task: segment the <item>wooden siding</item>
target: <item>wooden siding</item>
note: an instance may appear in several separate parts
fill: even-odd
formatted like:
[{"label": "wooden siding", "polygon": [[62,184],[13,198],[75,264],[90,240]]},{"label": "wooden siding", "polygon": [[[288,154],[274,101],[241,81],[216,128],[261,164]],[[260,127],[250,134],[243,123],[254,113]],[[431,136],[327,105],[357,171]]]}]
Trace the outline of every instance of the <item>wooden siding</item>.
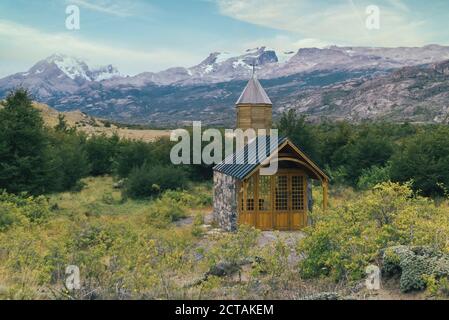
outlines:
[{"label": "wooden siding", "polygon": [[250,129],[251,128],[256,130],[263,129],[270,130],[272,126],[272,106],[268,105],[237,105],[237,128],[244,130]]}]

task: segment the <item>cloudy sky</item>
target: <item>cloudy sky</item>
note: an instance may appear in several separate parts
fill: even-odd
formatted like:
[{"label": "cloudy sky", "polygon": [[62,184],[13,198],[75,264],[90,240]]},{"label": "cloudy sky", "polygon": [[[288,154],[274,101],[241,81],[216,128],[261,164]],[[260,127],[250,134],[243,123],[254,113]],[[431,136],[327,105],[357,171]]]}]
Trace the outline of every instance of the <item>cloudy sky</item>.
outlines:
[{"label": "cloudy sky", "polygon": [[[302,47],[321,47],[332,44],[366,46],[419,46],[432,43],[449,45],[449,0],[424,1],[420,0],[256,0],[0,0],[0,76],[29,69],[34,63],[54,53],[66,53],[83,59],[93,66],[112,63],[123,73],[132,75],[144,71],[157,71],[173,66],[192,66],[204,59],[210,52],[221,51],[236,53],[259,46],[266,46],[282,51],[295,51]],[[80,8],[80,30],[70,30],[66,28],[66,7],[74,4]],[[366,8],[374,5],[380,9],[380,29],[370,29],[365,26],[370,14]]]}]

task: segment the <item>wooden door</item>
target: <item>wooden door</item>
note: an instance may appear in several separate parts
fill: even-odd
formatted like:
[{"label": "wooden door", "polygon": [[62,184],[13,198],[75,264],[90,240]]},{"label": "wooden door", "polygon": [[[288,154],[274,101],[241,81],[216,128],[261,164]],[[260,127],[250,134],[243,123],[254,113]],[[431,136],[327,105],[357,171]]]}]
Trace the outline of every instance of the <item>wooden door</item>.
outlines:
[{"label": "wooden door", "polygon": [[307,180],[304,175],[294,174],[294,173],[290,175],[290,212],[291,230],[298,230],[304,228],[307,224]]},{"label": "wooden door", "polygon": [[286,171],[274,176],[261,176],[257,173],[243,182],[243,186],[239,195],[239,223],[250,225],[262,230],[299,230],[307,226],[307,181],[306,177],[303,173],[299,172]]},{"label": "wooden door", "polygon": [[274,209],[273,207],[274,225],[275,229],[280,230],[290,230],[289,197],[289,174],[279,174],[274,177]]},{"label": "wooden door", "polygon": [[272,200],[272,176],[259,176],[258,183],[257,193],[258,197],[257,219],[257,223],[256,227],[262,230],[272,230],[273,228]]},{"label": "wooden door", "polygon": [[240,203],[239,224],[245,224],[253,226],[256,226],[256,180],[256,176],[254,176],[243,182],[243,186],[242,190],[240,194]]}]

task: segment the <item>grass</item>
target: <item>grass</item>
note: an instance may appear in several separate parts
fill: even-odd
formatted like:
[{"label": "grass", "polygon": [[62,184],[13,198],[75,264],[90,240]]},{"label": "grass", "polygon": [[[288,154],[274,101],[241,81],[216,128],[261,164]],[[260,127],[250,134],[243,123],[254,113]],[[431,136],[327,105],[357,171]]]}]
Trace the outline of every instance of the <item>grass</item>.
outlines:
[{"label": "grass", "polygon": [[122,196],[120,189],[113,189],[113,177],[98,177],[96,178],[88,178],[83,180],[85,187],[79,192],[68,192],[52,195],[50,198],[50,203],[55,206],[60,214],[69,215],[73,215],[82,214],[88,216],[111,215],[132,215],[141,213],[148,207],[152,200],[133,200],[129,199],[125,201]]},{"label": "grass", "polygon": [[[123,199],[120,190],[112,188],[114,181],[110,176],[84,179],[85,187],[79,192],[67,192],[49,196],[50,213],[48,219],[40,223],[20,223],[0,232],[0,299],[214,299],[295,299],[326,291],[347,290],[348,284],[344,282],[335,283],[332,279],[324,278],[303,280],[299,271],[297,261],[293,262],[288,258],[296,246],[296,241],[306,241],[295,232],[291,242],[285,233],[270,232],[262,234],[258,231],[242,226],[237,233],[222,233],[210,232],[202,226],[205,216],[212,212],[211,204],[212,186],[208,184],[192,184],[188,191],[169,191],[157,199],[137,200]],[[69,265],[80,266],[83,289],[75,292],[65,290],[65,268]],[[240,272],[226,277],[205,276],[211,268],[222,262],[238,264],[244,261],[251,262],[241,266]],[[360,197],[359,193],[342,188],[333,188],[330,211]],[[314,194],[316,209],[321,205],[321,190],[315,187]],[[404,298],[400,294],[394,298]]]},{"label": "grass", "polygon": [[[114,183],[113,178],[108,175],[103,177],[93,177],[87,178],[82,181],[85,186],[80,192],[67,192],[55,194],[50,196],[50,204],[55,207],[58,214],[71,216],[75,215],[96,216],[106,215],[111,216],[118,215],[116,216],[125,215],[128,217],[131,215],[138,215],[148,211],[149,206],[155,201],[151,199],[142,200],[126,199],[123,198],[121,190],[113,187]],[[198,195],[199,197],[206,198],[205,203],[210,202],[211,196],[211,188],[210,184],[205,183],[201,184],[193,185],[189,194]],[[211,204],[206,205],[200,205],[197,207],[187,207],[188,216],[193,216],[198,213],[205,214],[212,211]]]}]

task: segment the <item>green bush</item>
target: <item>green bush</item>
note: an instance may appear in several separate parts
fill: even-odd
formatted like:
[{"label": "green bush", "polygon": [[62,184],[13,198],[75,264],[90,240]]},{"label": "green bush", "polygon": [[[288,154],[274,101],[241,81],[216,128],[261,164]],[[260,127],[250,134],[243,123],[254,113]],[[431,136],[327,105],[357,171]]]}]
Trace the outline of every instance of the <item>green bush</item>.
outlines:
[{"label": "green bush", "polygon": [[186,217],[186,212],[184,207],[178,202],[173,200],[169,197],[163,194],[160,199],[156,199],[148,208],[148,221],[153,225],[157,227],[166,227],[171,223],[179,220]]},{"label": "green bush", "polygon": [[0,231],[6,229],[15,224],[24,224],[31,223],[38,224],[46,221],[50,215],[50,210],[48,202],[46,198],[42,196],[34,197],[23,194],[17,196],[4,192],[0,194]]},{"label": "green bush", "polygon": [[88,159],[91,166],[90,175],[96,176],[108,174],[112,173],[114,160],[118,151],[119,136],[115,135],[110,138],[103,135],[98,136],[94,136],[88,139],[85,146],[87,154]]},{"label": "green bush", "polygon": [[359,189],[366,190],[370,189],[383,182],[391,181],[390,172],[390,167],[388,166],[382,167],[374,166],[370,168],[362,171],[361,175],[358,180],[357,186]]},{"label": "green bush", "polygon": [[194,237],[201,237],[204,233],[202,226],[204,223],[204,218],[202,214],[201,213],[197,213],[194,218],[194,221],[192,225],[192,229],[191,232]]},{"label": "green bush", "polygon": [[449,187],[449,127],[439,127],[434,130],[425,130],[416,135],[409,138],[395,155],[392,160],[391,177],[396,181],[402,182],[412,180],[415,190],[420,190],[422,194],[427,196],[444,195],[444,189],[440,186]]},{"label": "green bush", "polygon": [[47,191],[54,192],[59,192],[68,190],[72,190],[76,191],[80,189],[80,180],[88,175],[91,167],[89,161],[84,145],[85,141],[84,135],[73,132],[66,133],[57,131],[55,132],[49,132],[49,138],[50,146],[48,151],[49,157],[48,161],[51,163],[52,169],[46,181],[47,187]]},{"label": "green bush", "polygon": [[146,163],[154,163],[153,161],[154,157],[152,144],[139,141],[133,141],[125,140],[120,142],[118,151],[116,157],[114,167],[115,174],[122,178],[128,177],[133,169],[142,167]]},{"label": "green bush", "polygon": [[[409,185],[401,185],[389,182],[378,185],[372,190],[365,192],[353,199],[345,199],[344,203],[333,208],[329,208],[325,213],[319,211],[314,213],[312,218],[315,224],[305,229],[307,237],[298,243],[298,253],[305,257],[300,263],[300,271],[303,276],[309,278],[323,276],[330,276],[336,280],[349,279],[359,280],[365,276],[365,268],[370,264],[377,261],[383,249],[396,245],[410,245],[419,246],[428,245],[445,252],[447,248],[446,238],[449,231],[449,216],[446,206],[439,207],[427,199],[415,195]],[[387,262],[387,269],[392,273],[397,265]]]},{"label": "green bush", "polygon": [[125,195],[131,198],[145,198],[157,195],[166,190],[173,189],[171,190],[185,188],[187,185],[187,175],[182,169],[170,166],[153,166],[146,164],[132,170],[125,184]]}]

